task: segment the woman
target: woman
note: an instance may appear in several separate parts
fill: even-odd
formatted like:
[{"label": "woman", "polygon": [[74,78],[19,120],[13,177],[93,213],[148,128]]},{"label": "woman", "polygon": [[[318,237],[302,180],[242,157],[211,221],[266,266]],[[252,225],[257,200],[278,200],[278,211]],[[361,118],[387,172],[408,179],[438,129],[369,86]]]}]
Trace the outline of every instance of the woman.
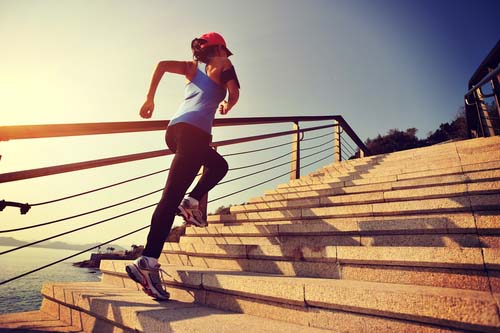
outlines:
[{"label": "woman", "polygon": [[[222,35],[211,31],[192,41],[193,61],[161,61],[154,72],[146,101],[139,112],[142,118],[150,118],[154,110],[154,96],[159,83],[165,72],[184,75],[188,81],[185,88],[185,98],[179,109],[169,122],[166,134],[166,144],[175,154],[172,162],[164,191],[152,217],[150,229],[142,256],[126,267],[128,275],[135,281],[141,284],[145,293],[159,300],[169,300],[169,293],[163,288],[159,275],[159,265],[157,260],[161,254],[164,243],[170,231],[176,214],[182,215],[187,224],[203,227],[208,225],[198,206],[202,197],[224,177],[228,169],[226,160],[210,147],[212,123],[217,110],[223,115],[227,114],[237,102],[239,97],[239,83],[233,66],[228,58],[232,54],[228,49]],[[202,165],[206,170],[188,197],[183,198],[187,190],[195,178]],[[224,100],[227,94],[229,99]]]}]

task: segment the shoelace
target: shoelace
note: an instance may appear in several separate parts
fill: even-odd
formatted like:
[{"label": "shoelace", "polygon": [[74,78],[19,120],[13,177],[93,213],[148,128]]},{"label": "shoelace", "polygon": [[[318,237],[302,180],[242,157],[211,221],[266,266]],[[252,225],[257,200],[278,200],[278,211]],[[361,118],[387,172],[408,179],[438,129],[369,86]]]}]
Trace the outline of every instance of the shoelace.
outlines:
[{"label": "shoelace", "polygon": [[163,287],[164,283],[165,285],[165,280],[163,276],[163,274],[164,274],[171,277],[171,275],[160,267],[162,265],[158,264],[154,267],[149,269],[153,272],[158,274],[153,274],[154,279],[153,277],[152,281],[155,285],[159,285],[163,291],[168,294],[168,293]]}]

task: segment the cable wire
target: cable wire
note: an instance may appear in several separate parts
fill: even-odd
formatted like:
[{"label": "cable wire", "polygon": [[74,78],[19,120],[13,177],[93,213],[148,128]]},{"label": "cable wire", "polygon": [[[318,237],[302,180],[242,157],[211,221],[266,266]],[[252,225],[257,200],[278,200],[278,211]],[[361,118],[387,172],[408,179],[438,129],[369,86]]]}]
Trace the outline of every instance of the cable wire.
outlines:
[{"label": "cable wire", "polygon": [[109,218],[75,229],[65,232],[49,237],[33,242],[11,249],[1,252],[0,251],[0,255],[2,255],[19,250],[23,248],[31,246],[46,241],[51,240],[55,238],[88,228],[112,220],[146,209],[158,205],[156,203],[137,209]]},{"label": "cable wire", "polygon": [[328,134],[321,135],[316,137],[304,139],[301,141],[305,141],[303,142],[313,140],[327,136],[332,135],[334,134],[332,133],[326,133]]},{"label": "cable wire", "polygon": [[[291,161],[290,161],[277,165],[249,174],[245,175],[235,178],[222,182],[221,182],[216,185],[221,185],[238,180],[245,178],[274,169],[291,163],[296,161],[295,159]],[[307,158],[318,154],[331,149],[330,147],[309,155],[302,157],[302,159],[306,159]]]},{"label": "cable wire", "polygon": [[[260,165],[269,163],[270,162],[278,160],[287,156],[297,151],[296,149],[295,149],[280,156],[269,160],[253,164],[240,167],[231,168],[227,171],[234,171],[252,167]],[[328,141],[324,142],[316,146],[306,148],[302,148],[299,150],[304,151],[305,151],[309,150],[323,146],[328,143],[332,142],[332,139]]]},{"label": "cable wire", "polygon": [[71,216],[55,220],[34,225],[23,227],[12,229],[0,230],[0,233],[5,233],[24,230],[30,229],[34,228],[53,224],[69,220],[75,218],[84,216],[101,211],[121,205],[127,203],[137,200],[156,193],[163,191],[164,188],[161,188],[152,192],[124,201],[117,203],[104,207],[86,212]]},{"label": "cable wire", "polygon": [[353,154],[353,152],[350,148],[349,150],[348,148],[345,144],[341,142],[341,144],[342,150],[340,151],[344,151],[344,150],[349,152],[349,153]]},{"label": "cable wire", "polygon": [[294,151],[290,152],[288,152],[278,157],[265,161],[249,165],[238,167],[233,168],[229,168],[228,171],[234,171],[252,167],[260,165],[269,163],[270,162],[278,160],[287,156],[296,151],[295,149]]},{"label": "cable wire", "polygon": [[42,266],[9,279],[0,282],[0,285],[2,285],[28,275],[44,269],[59,263],[77,256],[102,246],[123,238],[143,230],[150,227],[150,225],[145,226],[133,231],[118,237],[112,239],[90,248],[81,251],[75,254],[66,257],[46,265]]},{"label": "cable wire", "polygon": [[[95,246],[86,249],[69,256],[63,258],[46,265],[42,266],[9,279],[0,282],[0,286],[23,277],[34,273],[49,267],[77,256],[102,246],[123,238],[148,228],[151,226],[147,225],[123,235],[112,239]],[[289,172],[281,175],[265,181],[254,185],[242,190],[232,193],[228,195],[211,200],[208,202],[214,202],[221,199],[247,190],[252,188],[282,177],[289,174]],[[303,166],[299,169],[302,169],[332,156],[333,156],[333,153],[320,159]],[[124,216],[156,205],[154,204],[114,217],[115,218]],[[7,251],[0,253],[0,255],[6,253],[14,251],[15,249]],[[30,244],[32,245],[41,242],[41,241]],[[25,247],[30,245],[26,245]]]},{"label": "cable wire", "polygon": [[[295,171],[297,169],[295,169],[285,173],[267,180],[253,185],[238,191],[210,200],[208,203],[214,202],[227,197],[231,196],[235,194],[238,194],[250,189],[264,184],[282,177],[286,175],[289,175],[290,173]],[[300,167],[300,169],[302,169],[309,166],[321,161],[334,155],[334,152],[323,158],[308,164]]]},{"label": "cable wire", "polygon": [[[97,192],[106,189],[121,185],[137,180],[145,178],[165,172],[171,168],[167,168],[154,172],[122,181],[101,187],[91,190],[67,196],[38,203],[30,204],[30,207],[34,207],[53,203],[85,195]],[[292,144],[295,141],[291,141],[286,143],[264,148],[248,151],[242,152],[223,155],[222,156],[226,157],[263,151],[288,145]],[[307,139],[303,139],[302,141],[307,141],[312,140],[323,137],[331,134],[329,133],[327,134]]]},{"label": "cable wire", "polygon": [[[352,150],[353,151],[355,152],[357,150],[351,146],[348,141],[344,139],[343,142],[345,142],[345,144],[347,144]],[[358,148],[359,150],[359,147]]]},{"label": "cable wire", "polygon": [[273,146],[264,148],[247,151],[235,153],[233,153],[222,155],[224,157],[228,157],[237,155],[241,155],[250,153],[263,151],[265,150],[269,150],[275,148],[281,147],[286,145],[290,145],[295,141],[290,141],[292,142],[289,142]]},{"label": "cable wire", "polygon": [[171,168],[166,168],[168,169],[164,169],[151,173],[141,176],[133,178],[123,181],[105,186],[84,192],[52,200],[49,201],[32,204],[30,205],[31,207],[43,205],[57,202],[65,200],[92,193],[109,188],[127,183],[133,181],[148,177],[154,175],[168,171]]}]

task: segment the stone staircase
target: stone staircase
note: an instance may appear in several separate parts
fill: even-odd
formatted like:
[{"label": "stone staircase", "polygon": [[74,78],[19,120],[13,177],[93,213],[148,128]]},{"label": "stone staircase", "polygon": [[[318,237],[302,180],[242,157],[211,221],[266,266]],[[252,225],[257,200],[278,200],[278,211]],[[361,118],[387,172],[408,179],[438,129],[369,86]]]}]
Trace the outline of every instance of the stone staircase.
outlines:
[{"label": "stone staircase", "polygon": [[173,300],[161,303],[151,300],[140,292],[137,285],[127,277],[124,268],[128,262],[107,260],[101,263],[103,283],[48,283],[44,285],[42,311],[57,314],[57,319],[88,332],[234,332],[238,330],[256,332],[500,332],[500,136],[456,142],[332,164],[298,180],[281,185],[244,205],[231,207],[231,214],[210,216],[208,228],[188,228],[178,243],[166,243],[160,261],[166,272],[164,279]]}]

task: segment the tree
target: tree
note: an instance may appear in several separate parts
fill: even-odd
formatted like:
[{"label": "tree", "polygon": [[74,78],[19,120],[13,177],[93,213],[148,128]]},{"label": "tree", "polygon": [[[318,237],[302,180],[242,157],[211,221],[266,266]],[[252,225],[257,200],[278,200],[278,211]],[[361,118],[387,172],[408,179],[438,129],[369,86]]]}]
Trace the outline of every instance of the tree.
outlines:
[{"label": "tree", "polygon": [[450,123],[444,123],[440,124],[439,128],[433,133],[429,133],[429,134],[426,140],[427,145],[432,145],[438,143],[456,139],[465,139],[468,137],[467,132],[467,125],[465,117],[463,106],[458,112],[454,120]]},{"label": "tree", "polygon": [[374,155],[388,153],[403,150],[421,147],[425,144],[416,137],[417,129],[415,128],[409,128],[404,132],[397,129],[393,129],[389,130],[385,136],[378,135],[375,139],[367,139],[365,143],[370,152],[370,154]]},{"label": "tree", "polygon": [[[384,136],[379,135],[373,139],[368,138],[365,142],[365,144],[369,150],[371,155],[384,154],[409,149],[422,147],[436,144],[442,142],[459,139],[461,140],[467,138],[467,126],[465,116],[464,108],[460,107],[455,118],[451,123],[442,123],[436,131],[429,133],[426,139],[421,140],[416,137],[417,129],[415,128],[409,128],[405,131],[401,131],[397,129],[392,129]],[[354,157],[359,157],[359,148]]]}]

